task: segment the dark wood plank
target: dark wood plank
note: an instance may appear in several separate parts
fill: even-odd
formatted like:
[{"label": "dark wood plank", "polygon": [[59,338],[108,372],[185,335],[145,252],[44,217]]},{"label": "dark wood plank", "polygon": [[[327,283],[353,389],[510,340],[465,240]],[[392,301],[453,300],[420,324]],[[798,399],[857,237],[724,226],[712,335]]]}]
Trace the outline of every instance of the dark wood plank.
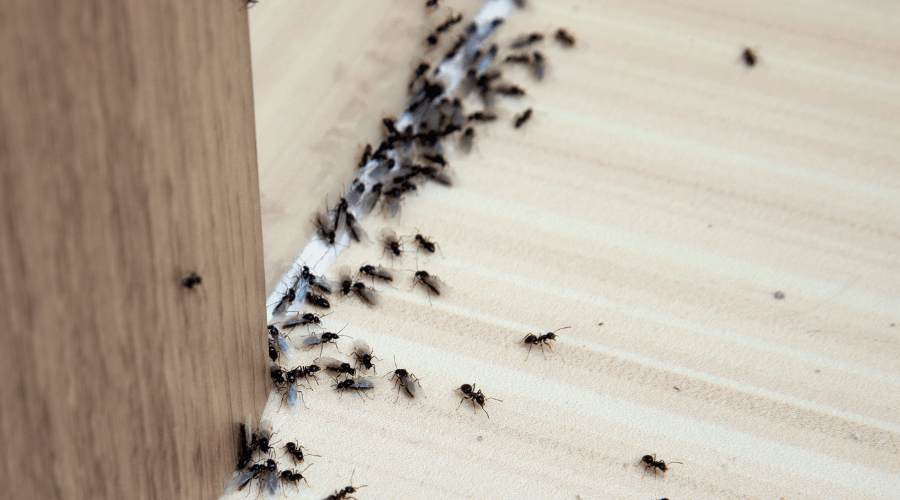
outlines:
[{"label": "dark wood plank", "polygon": [[[265,386],[262,246],[247,17],[238,1],[176,0],[153,2],[60,2],[29,0],[8,3],[0,11],[0,300],[0,390],[3,396],[0,427],[5,453],[0,481],[12,498],[208,498],[218,495],[234,464],[233,423],[248,411],[262,408]],[[180,287],[180,279],[195,270],[204,278],[193,291]]]}]

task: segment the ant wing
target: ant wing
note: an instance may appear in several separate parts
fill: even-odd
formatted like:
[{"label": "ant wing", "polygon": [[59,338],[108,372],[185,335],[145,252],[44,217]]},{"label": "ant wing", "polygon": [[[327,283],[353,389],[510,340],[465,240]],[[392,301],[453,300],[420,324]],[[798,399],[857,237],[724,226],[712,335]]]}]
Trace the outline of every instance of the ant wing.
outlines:
[{"label": "ant wing", "polygon": [[360,356],[366,355],[371,356],[372,354],[372,350],[365,340],[361,339],[356,339],[353,344],[355,352]]},{"label": "ant wing", "polygon": [[345,219],[348,233],[356,242],[360,243],[369,241],[368,237],[356,218],[352,214],[348,212]]},{"label": "ant wing", "polygon": [[278,480],[278,476],[274,470],[272,471],[268,471],[263,479],[264,490],[269,498],[274,497],[278,491],[280,484]]},{"label": "ant wing", "polygon": [[317,345],[325,342],[320,334],[310,334],[302,337],[294,342],[295,346],[299,344],[304,347],[309,347]]},{"label": "ant wing", "polygon": [[328,357],[322,356],[324,357],[319,357],[314,360],[314,364],[319,366],[321,368],[329,370],[338,371],[344,362],[334,358]]},{"label": "ant wing", "polygon": [[410,397],[414,398],[425,397],[424,391],[415,376],[411,375],[406,379],[406,383],[404,384],[404,388]]},{"label": "ant wing", "polygon": [[320,292],[324,294],[330,294],[333,290],[332,285],[329,281],[319,277],[311,276],[309,283],[312,287],[316,289]]},{"label": "ant wing", "polygon": [[289,384],[286,393],[288,405],[292,407],[296,404],[297,399],[298,391],[295,384]]},{"label": "ant wing", "polygon": [[261,439],[263,438],[270,439],[273,433],[271,423],[267,418],[260,419],[258,430],[259,438]]},{"label": "ant wing", "polygon": [[236,471],[232,476],[228,483],[227,483],[223,494],[226,494],[242,490],[253,478],[255,473],[249,469],[245,469],[240,471]]},{"label": "ant wing", "polygon": [[279,350],[288,358],[293,358],[293,352],[292,343],[284,336],[279,334],[275,339],[277,345]]},{"label": "ant wing", "polygon": [[361,378],[353,380],[352,388],[359,389],[374,389],[379,381],[381,380],[367,377],[361,377]]},{"label": "ant wing", "polygon": [[378,304],[378,297],[373,290],[367,287],[362,283],[358,281],[358,286],[353,287],[353,291],[367,306],[374,306]]},{"label": "ant wing", "polygon": [[387,243],[396,242],[400,241],[396,234],[392,229],[388,228],[383,228],[381,231],[381,238],[383,242]]}]

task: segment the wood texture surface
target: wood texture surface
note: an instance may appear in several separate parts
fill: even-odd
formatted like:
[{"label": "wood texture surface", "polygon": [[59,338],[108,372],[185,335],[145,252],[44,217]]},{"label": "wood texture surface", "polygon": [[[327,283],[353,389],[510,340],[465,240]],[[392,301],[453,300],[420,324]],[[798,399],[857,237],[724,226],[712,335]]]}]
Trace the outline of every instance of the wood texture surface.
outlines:
[{"label": "wood texture surface", "polygon": [[[33,499],[214,498],[234,465],[234,425],[264,401],[265,360],[255,354],[265,346],[261,233],[254,134],[248,26],[239,2],[208,0],[145,2],[60,2],[32,1],[7,2],[0,11],[0,218],[0,379],[3,462],[0,472],[4,498]],[[202,283],[190,291],[179,284],[193,270],[201,275]]]},{"label": "wood texture surface", "polygon": [[[450,189],[431,186],[405,202],[400,219],[368,218],[363,225],[373,237],[385,225],[406,236],[418,229],[439,241],[443,257],[406,256],[392,267],[433,272],[453,288],[450,294],[431,301],[406,280],[382,291],[382,304],[373,310],[353,300],[337,301],[324,327],[368,341],[380,358],[378,375],[394,370],[394,360],[420,377],[428,399],[409,402],[385,382],[370,400],[335,393],[327,376],[306,395],[307,407],[292,413],[273,395],[266,408],[283,442],[296,439],[312,453],[307,485],[284,490],[291,498],[321,498],[354,480],[361,500],[379,498],[888,499],[900,492],[900,317],[900,169],[900,19],[890,2],[575,2],[535,0],[505,23],[497,39],[505,44],[521,32],[567,27],[580,38],[573,51],[544,43],[551,71],[541,85],[512,69],[506,75],[528,87],[529,99],[502,107],[502,121],[483,130],[471,156],[451,155],[458,183]],[[312,234],[311,214],[349,185],[362,144],[379,138],[379,120],[402,110],[405,87],[429,29],[453,8],[470,17],[479,3],[442,2],[445,8],[427,17],[420,2],[373,2],[350,13],[347,1],[325,10],[307,3],[268,0],[251,11],[267,280],[269,290]],[[375,243],[345,249],[334,265],[392,264]],[[460,403],[454,387],[471,382],[504,402],[488,401],[489,418]],[[526,352],[522,337],[566,326],[550,353]],[[638,462],[645,453],[676,462],[665,475],[645,474]],[[529,105],[536,111],[525,131],[509,125],[514,112]],[[751,70],[739,61],[744,46],[755,46],[761,62]],[[308,364],[317,350],[289,363]],[[279,467],[293,466],[279,451]]]}]

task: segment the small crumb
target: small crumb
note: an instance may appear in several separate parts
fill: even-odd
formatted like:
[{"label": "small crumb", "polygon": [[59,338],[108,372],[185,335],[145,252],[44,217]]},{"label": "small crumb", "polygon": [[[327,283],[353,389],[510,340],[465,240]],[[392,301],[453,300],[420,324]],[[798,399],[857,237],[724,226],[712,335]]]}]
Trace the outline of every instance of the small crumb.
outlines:
[{"label": "small crumb", "polygon": [[815,372],[816,373],[820,373],[821,370],[820,369],[816,369]]},{"label": "small crumb", "polygon": [[895,323],[892,323],[888,326],[893,327],[895,326]]},{"label": "small crumb", "polygon": [[477,438],[478,441],[483,441],[483,437],[482,435],[478,435]]},{"label": "small crumb", "polygon": [[779,300],[784,298],[784,293],[780,291],[777,291],[773,293],[774,298]]},{"label": "small crumb", "polygon": [[[605,323],[601,322],[597,324],[599,325],[597,326],[601,326]],[[893,325],[894,324],[890,325],[893,326]]]},{"label": "small crumb", "polygon": [[580,494],[576,494],[575,496],[576,500],[583,500],[584,497]]},{"label": "small crumb", "polygon": [[854,433],[852,437],[856,440],[860,440],[861,438],[860,434],[858,433]]},{"label": "small crumb", "polygon": [[681,389],[677,386],[673,386],[673,387],[676,391],[680,391]]},{"label": "small crumb", "polygon": [[708,224],[708,228],[712,228],[712,224]]}]

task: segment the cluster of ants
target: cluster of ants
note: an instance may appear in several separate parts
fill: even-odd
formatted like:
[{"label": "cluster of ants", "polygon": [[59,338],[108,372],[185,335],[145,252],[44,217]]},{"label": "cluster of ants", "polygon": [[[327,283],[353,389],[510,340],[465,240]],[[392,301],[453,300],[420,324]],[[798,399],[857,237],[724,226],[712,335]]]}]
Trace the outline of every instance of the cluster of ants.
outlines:
[{"label": "cluster of ants", "polygon": [[[253,431],[249,415],[246,423],[239,424],[238,437],[239,441],[236,471],[226,487],[225,493],[233,491],[241,491],[255,479],[260,483],[261,487],[268,495],[272,496],[277,493],[282,484],[299,486],[301,480],[309,484],[303,474],[309,466],[299,472],[293,469],[286,469],[279,471],[275,460],[269,457],[270,453],[276,451],[273,440],[274,435],[269,421],[265,419],[260,421],[256,431]],[[289,442],[283,447],[295,464],[302,464],[305,459],[302,447],[293,442]],[[265,457],[256,462],[252,463],[254,455]]]}]

